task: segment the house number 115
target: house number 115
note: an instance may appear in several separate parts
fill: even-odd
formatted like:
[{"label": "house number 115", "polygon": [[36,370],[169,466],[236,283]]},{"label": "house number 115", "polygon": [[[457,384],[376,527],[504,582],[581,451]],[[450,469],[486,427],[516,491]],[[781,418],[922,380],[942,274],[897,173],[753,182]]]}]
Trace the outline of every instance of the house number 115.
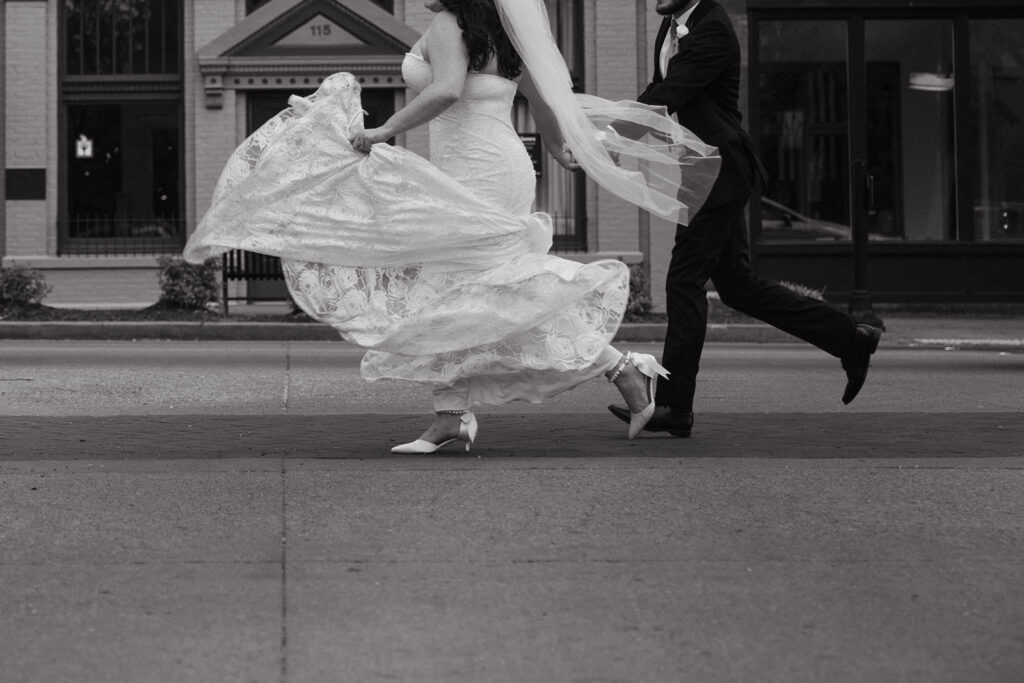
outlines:
[{"label": "house number 115", "polygon": [[310,28],[312,35],[316,37],[329,36],[331,33],[331,24],[320,24],[318,25],[311,25]]}]

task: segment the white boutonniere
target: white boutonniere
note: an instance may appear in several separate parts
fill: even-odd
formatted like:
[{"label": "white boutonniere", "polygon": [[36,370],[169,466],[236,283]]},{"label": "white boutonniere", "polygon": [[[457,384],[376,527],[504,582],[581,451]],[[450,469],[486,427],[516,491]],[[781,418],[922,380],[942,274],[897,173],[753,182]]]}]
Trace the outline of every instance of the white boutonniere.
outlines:
[{"label": "white boutonniere", "polygon": [[677,25],[675,30],[677,41],[680,40],[689,34],[689,28],[684,24],[682,25]]}]

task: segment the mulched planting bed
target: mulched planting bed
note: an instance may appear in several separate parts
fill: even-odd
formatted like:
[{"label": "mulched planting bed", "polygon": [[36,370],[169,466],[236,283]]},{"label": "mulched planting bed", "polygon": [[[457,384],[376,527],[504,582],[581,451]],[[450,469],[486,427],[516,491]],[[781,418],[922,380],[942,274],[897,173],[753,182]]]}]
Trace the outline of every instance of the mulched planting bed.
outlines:
[{"label": "mulched planting bed", "polygon": [[255,322],[314,322],[305,313],[287,314],[260,314],[226,317],[218,310],[200,310],[175,308],[155,305],[140,309],[77,309],[61,308],[42,305],[15,311],[0,311],[0,321],[50,322],[226,322],[250,321]]}]

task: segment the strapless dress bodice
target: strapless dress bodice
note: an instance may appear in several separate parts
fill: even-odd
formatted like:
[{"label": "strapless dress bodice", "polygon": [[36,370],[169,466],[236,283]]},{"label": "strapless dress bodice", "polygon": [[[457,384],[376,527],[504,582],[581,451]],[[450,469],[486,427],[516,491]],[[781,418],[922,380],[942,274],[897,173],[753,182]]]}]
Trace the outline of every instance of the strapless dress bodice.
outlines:
[{"label": "strapless dress bodice", "polygon": [[[468,72],[461,97],[446,113],[453,115],[468,113],[474,113],[505,118],[510,118],[513,101],[518,87],[516,82],[498,75],[473,72]],[[432,70],[430,64],[416,53],[407,53],[402,65],[402,75],[407,85],[418,94],[432,82]]]},{"label": "strapless dress bodice", "polygon": [[[430,160],[441,170],[473,191],[480,197],[515,214],[529,213],[535,198],[536,178],[531,160],[512,122],[512,110],[517,87],[517,82],[498,75],[469,72],[458,101],[429,122],[430,138]],[[403,63],[403,78],[412,90],[420,92],[432,83],[432,66],[416,53],[407,53]]]}]

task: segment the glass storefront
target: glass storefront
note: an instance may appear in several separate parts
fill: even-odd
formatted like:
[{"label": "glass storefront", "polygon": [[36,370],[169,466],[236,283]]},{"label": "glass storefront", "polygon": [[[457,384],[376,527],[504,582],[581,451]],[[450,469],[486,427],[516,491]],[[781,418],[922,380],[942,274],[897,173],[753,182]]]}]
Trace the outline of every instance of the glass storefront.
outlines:
[{"label": "glass storefront", "polygon": [[761,239],[766,241],[797,240],[831,241],[850,240],[849,153],[846,28],[842,21],[765,21],[760,26],[760,69],[758,87],[762,160],[768,172],[770,182],[763,189],[761,212]]},{"label": "glass storefront", "polygon": [[975,238],[981,241],[1024,240],[1024,44],[1020,41],[1024,33],[1024,19],[987,19],[970,21],[971,49],[970,53],[972,117],[977,134],[979,174],[974,204]]},{"label": "glass storefront", "polygon": [[[851,239],[855,207],[851,195],[852,169],[850,128],[860,126],[866,138],[867,187],[865,191],[864,222],[871,241],[934,242],[1024,240],[1024,131],[1019,112],[1024,111],[1024,49],[1019,38],[1024,30],[1024,18],[973,19],[958,28],[954,16],[862,16],[852,10],[825,11],[814,7],[814,17],[766,18],[756,23],[757,131],[762,158],[769,173],[760,206],[761,222],[754,234],[759,242],[841,242]],[[864,108],[857,120],[850,118],[850,69],[862,69],[865,86]],[[958,116],[974,128],[969,160],[957,146]],[[970,46],[969,73],[956,73],[957,30],[963,44]],[[957,110],[957,88],[969,88],[971,111]],[[849,43],[850,31],[858,20],[858,45]],[[957,211],[968,203],[973,209],[973,224],[963,225],[971,210]],[[973,188],[973,197],[957,195],[965,187]],[[759,6],[787,6],[761,1]]]},{"label": "glass storefront", "polygon": [[862,306],[869,288],[888,300],[1019,300],[1024,290],[1024,126],[1024,6],[1017,0],[863,0],[837,4],[828,0],[746,0],[749,22],[750,131],[770,177],[750,210],[753,254],[766,276],[797,279],[850,297]]},{"label": "glass storefront", "polygon": [[905,240],[956,240],[955,213],[952,47],[952,20],[924,19],[888,19],[865,21],[865,54],[867,70],[867,118],[865,122],[871,191],[867,207],[867,225],[870,237]]}]

